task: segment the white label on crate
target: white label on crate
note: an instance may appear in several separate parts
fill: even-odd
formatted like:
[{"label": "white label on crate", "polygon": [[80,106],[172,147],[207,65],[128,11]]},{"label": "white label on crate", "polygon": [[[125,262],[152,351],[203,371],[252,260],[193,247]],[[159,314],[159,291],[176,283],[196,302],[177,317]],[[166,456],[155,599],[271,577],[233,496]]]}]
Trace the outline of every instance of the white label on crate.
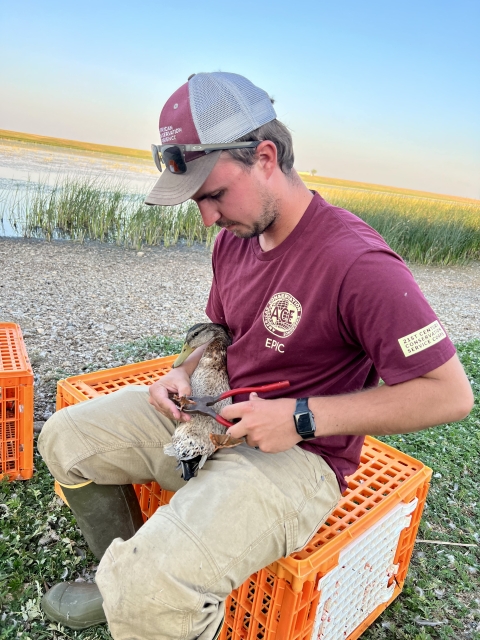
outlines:
[{"label": "white label on crate", "polygon": [[321,593],[312,634],[312,640],[342,640],[350,635],[370,614],[379,605],[388,601],[393,594],[394,585],[388,586],[389,579],[398,572],[398,566],[393,563],[401,531],[410,525],[412,513],[418,504],[416,497],[411,503],[399,503],[390,512],[348,545],[339,554],[338,565],[319,580],[318,589]]},{"label": "white label on crate", "polygon": [[444,339],[447,336],[445,332],[438,321],[438,319],[429,325],[406,336],[399,339],[398,341],[405,356],[408,357],[414,354],[422,351]]}]

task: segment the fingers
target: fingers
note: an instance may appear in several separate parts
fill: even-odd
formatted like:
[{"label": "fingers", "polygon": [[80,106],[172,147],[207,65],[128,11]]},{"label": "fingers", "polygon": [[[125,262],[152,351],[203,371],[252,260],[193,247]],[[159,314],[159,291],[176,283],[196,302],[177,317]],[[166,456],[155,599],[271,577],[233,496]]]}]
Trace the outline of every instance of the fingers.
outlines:
[{"label": "fingers", "polygon": [[188,378],[185,381],[182,377],[180,380],[176,382],[174,391],[179,397],[192,395],[192,392],[190,382]]},{"label": "fingers", "polygon": [[235,423],[233,426],[229,427],[228,431],[231,436],[238,439],[245,437],[246,441],[249,446],[256,446],[257,443],[253,444],[249,421],[247,417],[251,415],[253,410],[252,400],[258,399],[257,394],[252,393],[248,401],[232,404],[222,408],[221,415],[228,420]]},{"label": "fingers", "polygon": [[191,418],[188,414],[181,412],[177,405],[171,401],[172,400],[167,399],[160,403],[154,400],[150,396],[149,401],[159,413],[172,420],[184,422],[187,422],[191,420]]},{"label": "fingers", "polygon": [[245,401],[247,402],[242,402],[228,405],[222,408],[220,415],[228,420],[232,422],[236,419],[242,419],[250,410],[249,401]]},{"label": "fingers", "polygon": [[191,395],[191,388],[187,381],[180,379],[176,381],[170,380],[165,375],[165,380],[161,379],[149,387],[149,403],[158,411],[163,415],[172,420],[178,420],[184,422],[190,421],[191,417],[185,413],[181,412],[177,405],[169,398],[169,393],[174,394],[180,397],[187,395]]},{"label": "fingers", "polygon": [[248,401],[238,403],[225,407],[222,411],[222,416],[231,421],[240,418],[240,421],[228,429],[231,437],[240,438],[244,437],[247,444],[252,447],[259,447],[263,453],[274,453],[287,450],[293,446],[299,441],[299,437],[295,429],[292,416],[294,411],[295,399],[284,398],[269,400],[259,398],[256,393],[252,393]]},{"label": "fingers", "polygon": [[247,437],[245,440],[247,445],[252,448],[257,449],[255,450],[260,450],[260,445],[254,441],[252,437]]},{"label": "fingers", "polygon": [[168,392],[167,390],[165,396],[158,387],[154,390],[150,389],[149,392],[149,403],[158,411],[164,415],[173,419],[179,419],[179,410],[175,405],[168,397]]},{"label": "fingers", "polygon": [[228,405],[221,410],[221,415],[225,418],[230,421],[237,419],[242,419],[248,414],[253,412],[254,408],[253,403],[257,401],[265,402],[264,400],[258,397],[257,393],[251,392],[248,401],[241,402]]}]

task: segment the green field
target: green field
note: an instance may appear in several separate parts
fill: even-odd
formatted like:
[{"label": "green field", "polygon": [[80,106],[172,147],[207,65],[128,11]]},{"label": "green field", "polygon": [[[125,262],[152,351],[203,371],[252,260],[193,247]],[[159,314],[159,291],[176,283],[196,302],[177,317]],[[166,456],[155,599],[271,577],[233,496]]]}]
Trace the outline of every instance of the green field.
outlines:
[{"label": "green field", "polygon": [[320,193],[331,203],[351,211],[379,232],[393,249],[408,261],[427,264],[447,264],[461,263],[480,259],[480,203],[421,197],[396,193],[377,192],[361,189],[341,189],[324,185]]},{"label": "green field", "polygon": [[354,181],[318,176],[313,176],[309,173],[299,171],[299,175],[308,187],[315,190],[322,191],[324,187],[349,189],[359,191],[364,191],[385,193],[437,200],[446,200],[452,202],[460,202],[480,205],[480,200],[436,193],[383,185]]},{"label": "green field", "polygon": [[427,264],[450,264],[461,263],[480,259],[480,200],[459,197],[358,182],[351,182],[301,173],[301,178],[310,189],[316,190],[329,202],[352,212],[364,220],[381,234],[392,248],[408,261]]},{"label": "green field", "polygon": [[151,159],[151,155],[150,151],[91,143],[38,135],[0,129],[0,139],[43,145],[60,148],[65,148],[83,151],[89,151],[117,155],[134,158],[143,159]]}]

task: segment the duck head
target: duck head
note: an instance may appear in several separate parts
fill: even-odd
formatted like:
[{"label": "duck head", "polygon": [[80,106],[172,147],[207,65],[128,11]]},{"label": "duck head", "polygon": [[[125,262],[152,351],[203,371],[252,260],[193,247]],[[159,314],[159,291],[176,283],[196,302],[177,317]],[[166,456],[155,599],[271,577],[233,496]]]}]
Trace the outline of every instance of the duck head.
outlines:
[{"label": "duck head", "polygon": [[198,323],[191,327],[187,332],[184,344],[179,355],[173,364],[173,369],[182,364],[191,353],[197,348],[212,341],[217,338],[221,338],[223,342],[226,342],[225,347],[231,344],[231,338],[227,327],[214,323]]}]

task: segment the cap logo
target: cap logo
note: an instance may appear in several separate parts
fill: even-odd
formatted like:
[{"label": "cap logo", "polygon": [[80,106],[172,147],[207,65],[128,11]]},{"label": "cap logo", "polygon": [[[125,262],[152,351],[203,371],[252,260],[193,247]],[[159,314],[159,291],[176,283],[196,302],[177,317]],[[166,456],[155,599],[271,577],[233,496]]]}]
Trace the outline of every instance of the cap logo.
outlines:
[{"label": "cap logo", "polygon": [[162,144],[166,144],[170,142],[175,142],[177,134],[182,133],[182,128],[174,128],[170,125],[160,128],[160,136]]}]

